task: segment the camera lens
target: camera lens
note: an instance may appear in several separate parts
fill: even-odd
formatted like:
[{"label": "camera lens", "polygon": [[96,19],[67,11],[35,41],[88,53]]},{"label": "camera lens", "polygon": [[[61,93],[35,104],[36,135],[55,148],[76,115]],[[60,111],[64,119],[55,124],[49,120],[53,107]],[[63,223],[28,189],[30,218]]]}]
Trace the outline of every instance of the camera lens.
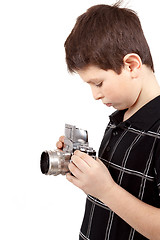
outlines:
[{"label": "camera lens", "polygon": [[41,171],[43,174],[47,174],[49,169],[49,154],[47,152],[43,152],[41,155],[41,159],[40,164]]}]

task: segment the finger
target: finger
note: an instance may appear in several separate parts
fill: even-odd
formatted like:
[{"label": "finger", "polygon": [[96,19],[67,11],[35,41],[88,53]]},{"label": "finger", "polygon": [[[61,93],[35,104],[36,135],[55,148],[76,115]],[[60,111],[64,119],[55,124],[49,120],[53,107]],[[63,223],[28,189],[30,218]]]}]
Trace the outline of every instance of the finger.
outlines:
[{"label": "finger", "polygon": [[78,156],[82,159],[91,167],[95,162],[95,161],[92,157],[85,153],[78,150],[77,149],[74,153],[74,155]]},{"label": "finger", "polygon": [[61,136],[59,139],[59,141],[64,143],[65,136]]},{"label": "finger", "polygon": [[62,136],[58,139],[60,140],[56,143],[56,147],[60,149],[62,149],[64,146],[64,140],[65,136]]},{"label": "finger", "polygon": [[80,185],[81,187],[80,182],[77,178],[73,176],[69,173],[66,174],[66,179],[73,184],[79,188],[81,188]]},{"label": "finger", "polygon": [[63,147],[63,143],[59,141],[56,143],[56,147],[60,149],[64,148]]},{"label": "finger", "polygon": [[78,169],[80,169],[81,172],[86,173],[87,173],[87,172],[90,167],[83,159],[78,156],[74,155],[71,157],[71,160]]},{"label": "finger", "polygon": [[83,174],[79,168],[77,168],[77,167],[73,162],[70,162],[69,166],[68,164],[68,167],[70,171],[74,176],[75,177],[78,179],[81,178],[82,173]]}]

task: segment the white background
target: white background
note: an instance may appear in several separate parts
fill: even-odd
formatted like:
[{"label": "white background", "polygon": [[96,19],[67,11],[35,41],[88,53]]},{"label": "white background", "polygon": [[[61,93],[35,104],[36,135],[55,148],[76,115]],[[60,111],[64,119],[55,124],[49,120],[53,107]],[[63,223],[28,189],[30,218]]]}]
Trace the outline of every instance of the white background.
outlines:
[{"label": "white background", "polygon": [[[82,191],[74,187],[62,176],[54,177],[41,174],[39,165],[41,151],[55,149],[55,145],[60,135],[64,134],[64,124],[69,123],[88,130],[90,146],[94,147],[97,151],[108,120],[108,115],[114,110],[106,108],[102,103],[93,100],[90,90],[78,76],[69,74],[65,65],[64,42],[75,23],[77,17],[93,5],[103,3],[112,4],[116,1],[98,1],[90,0],[86,1],[62,0],[57,1],[45,0],[1,0],[0,5],[0,125],[0,217],[1,224],[0,231],[0,239],[7,240],[13,239],[20,240],[36,239],[73,240],[78,239],[79,230],[84,213],[85,195]],[[160,41],[159,26],[160,20],[158,0],[149,1],[129,0],[127,6],[137,11],[140,19],[153,56],[157,79],[160,79],[159,57],[160,53]]]}]

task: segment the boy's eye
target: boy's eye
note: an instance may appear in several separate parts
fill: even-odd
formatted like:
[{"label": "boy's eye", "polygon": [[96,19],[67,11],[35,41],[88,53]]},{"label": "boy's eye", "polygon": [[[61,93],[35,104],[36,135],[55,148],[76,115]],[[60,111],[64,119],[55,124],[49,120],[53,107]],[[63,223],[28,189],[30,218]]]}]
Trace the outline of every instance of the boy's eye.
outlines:
[{"label": "boy's eye", "polygon": [[97,83],[96,87],[101,87],[103,82],[102,82],[98,84]]}]

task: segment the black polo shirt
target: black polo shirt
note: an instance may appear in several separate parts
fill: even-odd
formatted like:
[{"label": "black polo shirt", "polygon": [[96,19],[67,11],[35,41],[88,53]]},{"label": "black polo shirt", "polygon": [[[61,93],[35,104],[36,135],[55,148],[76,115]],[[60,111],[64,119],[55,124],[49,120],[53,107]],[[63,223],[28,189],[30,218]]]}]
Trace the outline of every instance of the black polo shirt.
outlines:
[{"label": "black polo shirt", "polygon": [[[127,120],[123,122],[123,117],[126,110],[118,111],[114,112],[110,117],[110,121],[106,129],[99,151],[99,157],[108,168],[115,182],[125,189],[133,195],[144,202],[156,207],[160,208],[160,96],[158,96],[144,106]],[[89,195],[87,197],[85,213],[80,233],[79,240],[139,240],[146,239],[123,220],[104,204],[100,201]]]}]

